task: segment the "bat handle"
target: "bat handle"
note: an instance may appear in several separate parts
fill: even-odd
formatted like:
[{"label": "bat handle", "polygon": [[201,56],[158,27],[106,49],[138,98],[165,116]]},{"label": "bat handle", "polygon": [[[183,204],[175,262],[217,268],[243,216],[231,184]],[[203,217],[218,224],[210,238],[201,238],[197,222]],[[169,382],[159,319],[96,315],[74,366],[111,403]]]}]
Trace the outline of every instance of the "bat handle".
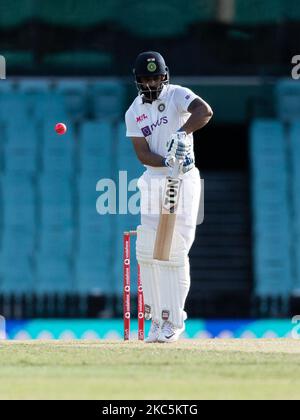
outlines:
[{"label": "bat handle", "polygon": [[184,161],[176,159],[175,162],[174,167],[172,171],[171,177],[174,178],[178,178],[181,168],[182,162]]}]

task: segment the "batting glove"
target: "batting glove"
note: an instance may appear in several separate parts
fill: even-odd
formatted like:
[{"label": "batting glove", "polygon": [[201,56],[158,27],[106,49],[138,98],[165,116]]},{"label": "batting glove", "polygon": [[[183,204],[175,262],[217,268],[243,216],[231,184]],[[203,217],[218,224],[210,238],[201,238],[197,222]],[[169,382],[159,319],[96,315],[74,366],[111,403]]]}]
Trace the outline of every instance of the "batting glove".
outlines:
[{"label": "batting glove", "polygon": [[174,155],[172,154],[174,153],[168,153],[166,157],[165,156],[163,163],[164,161],[164,166],[171,168],[173,168],[175,164],[175,160],[176,160]]},{"label": "batting glove", "polygon": [[195,167],[195,163],[194,158],[189,152],[184,158],[181,170],[183,174],[187,173]]},{"label": "batting glove", "polygon": [[170,142],[168,144],[168,150],[172,151],[176,159],[181,160],[183,160],[186,155],[191,151],[191,144],[188,140],[186,131],[181,131],[172,135],[171,138]]}]

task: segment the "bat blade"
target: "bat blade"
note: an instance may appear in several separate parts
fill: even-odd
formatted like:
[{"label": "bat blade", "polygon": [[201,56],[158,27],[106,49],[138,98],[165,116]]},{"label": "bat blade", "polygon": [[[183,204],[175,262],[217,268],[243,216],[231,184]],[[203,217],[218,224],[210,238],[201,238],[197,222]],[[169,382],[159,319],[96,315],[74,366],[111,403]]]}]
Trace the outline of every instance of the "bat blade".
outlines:
[{"label": "bat blade", "polygon": [[180,178],[168,177],[166,179],[166,184],[163,197],[160,218],[156,235],[153,258],[162,261],[169,261],[175,225],[180,192],[181,182],[182,182]]}]

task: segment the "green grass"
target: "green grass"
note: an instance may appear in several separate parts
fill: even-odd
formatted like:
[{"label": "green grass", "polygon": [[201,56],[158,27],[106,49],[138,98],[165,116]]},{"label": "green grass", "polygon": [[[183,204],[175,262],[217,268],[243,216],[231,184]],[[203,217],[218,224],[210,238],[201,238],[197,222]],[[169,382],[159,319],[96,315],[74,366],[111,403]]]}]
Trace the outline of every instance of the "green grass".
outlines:
[{"label": "green grass", "polygon": [[273,340],[185,340],[172,344],[146,344],[138,342],[104,341],[91,342],[75,341],[70,342],[56,341],[0,342],[0,399],[186,399],[300,399],[300,341],[289,339],[275,339]]}]

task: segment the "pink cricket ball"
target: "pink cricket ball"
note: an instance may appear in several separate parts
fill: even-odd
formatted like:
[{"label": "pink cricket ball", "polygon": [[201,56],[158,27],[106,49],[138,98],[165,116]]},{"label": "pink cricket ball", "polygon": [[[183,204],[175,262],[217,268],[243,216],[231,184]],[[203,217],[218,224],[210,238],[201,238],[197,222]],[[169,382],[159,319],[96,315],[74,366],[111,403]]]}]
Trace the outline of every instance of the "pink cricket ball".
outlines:
[{"label": "pink cricket ball", "polygon": [[57,134],[62,135],[66,133],[67,129],[66,125],[63,123],[57,123],[55,126],[55,130]]}]

